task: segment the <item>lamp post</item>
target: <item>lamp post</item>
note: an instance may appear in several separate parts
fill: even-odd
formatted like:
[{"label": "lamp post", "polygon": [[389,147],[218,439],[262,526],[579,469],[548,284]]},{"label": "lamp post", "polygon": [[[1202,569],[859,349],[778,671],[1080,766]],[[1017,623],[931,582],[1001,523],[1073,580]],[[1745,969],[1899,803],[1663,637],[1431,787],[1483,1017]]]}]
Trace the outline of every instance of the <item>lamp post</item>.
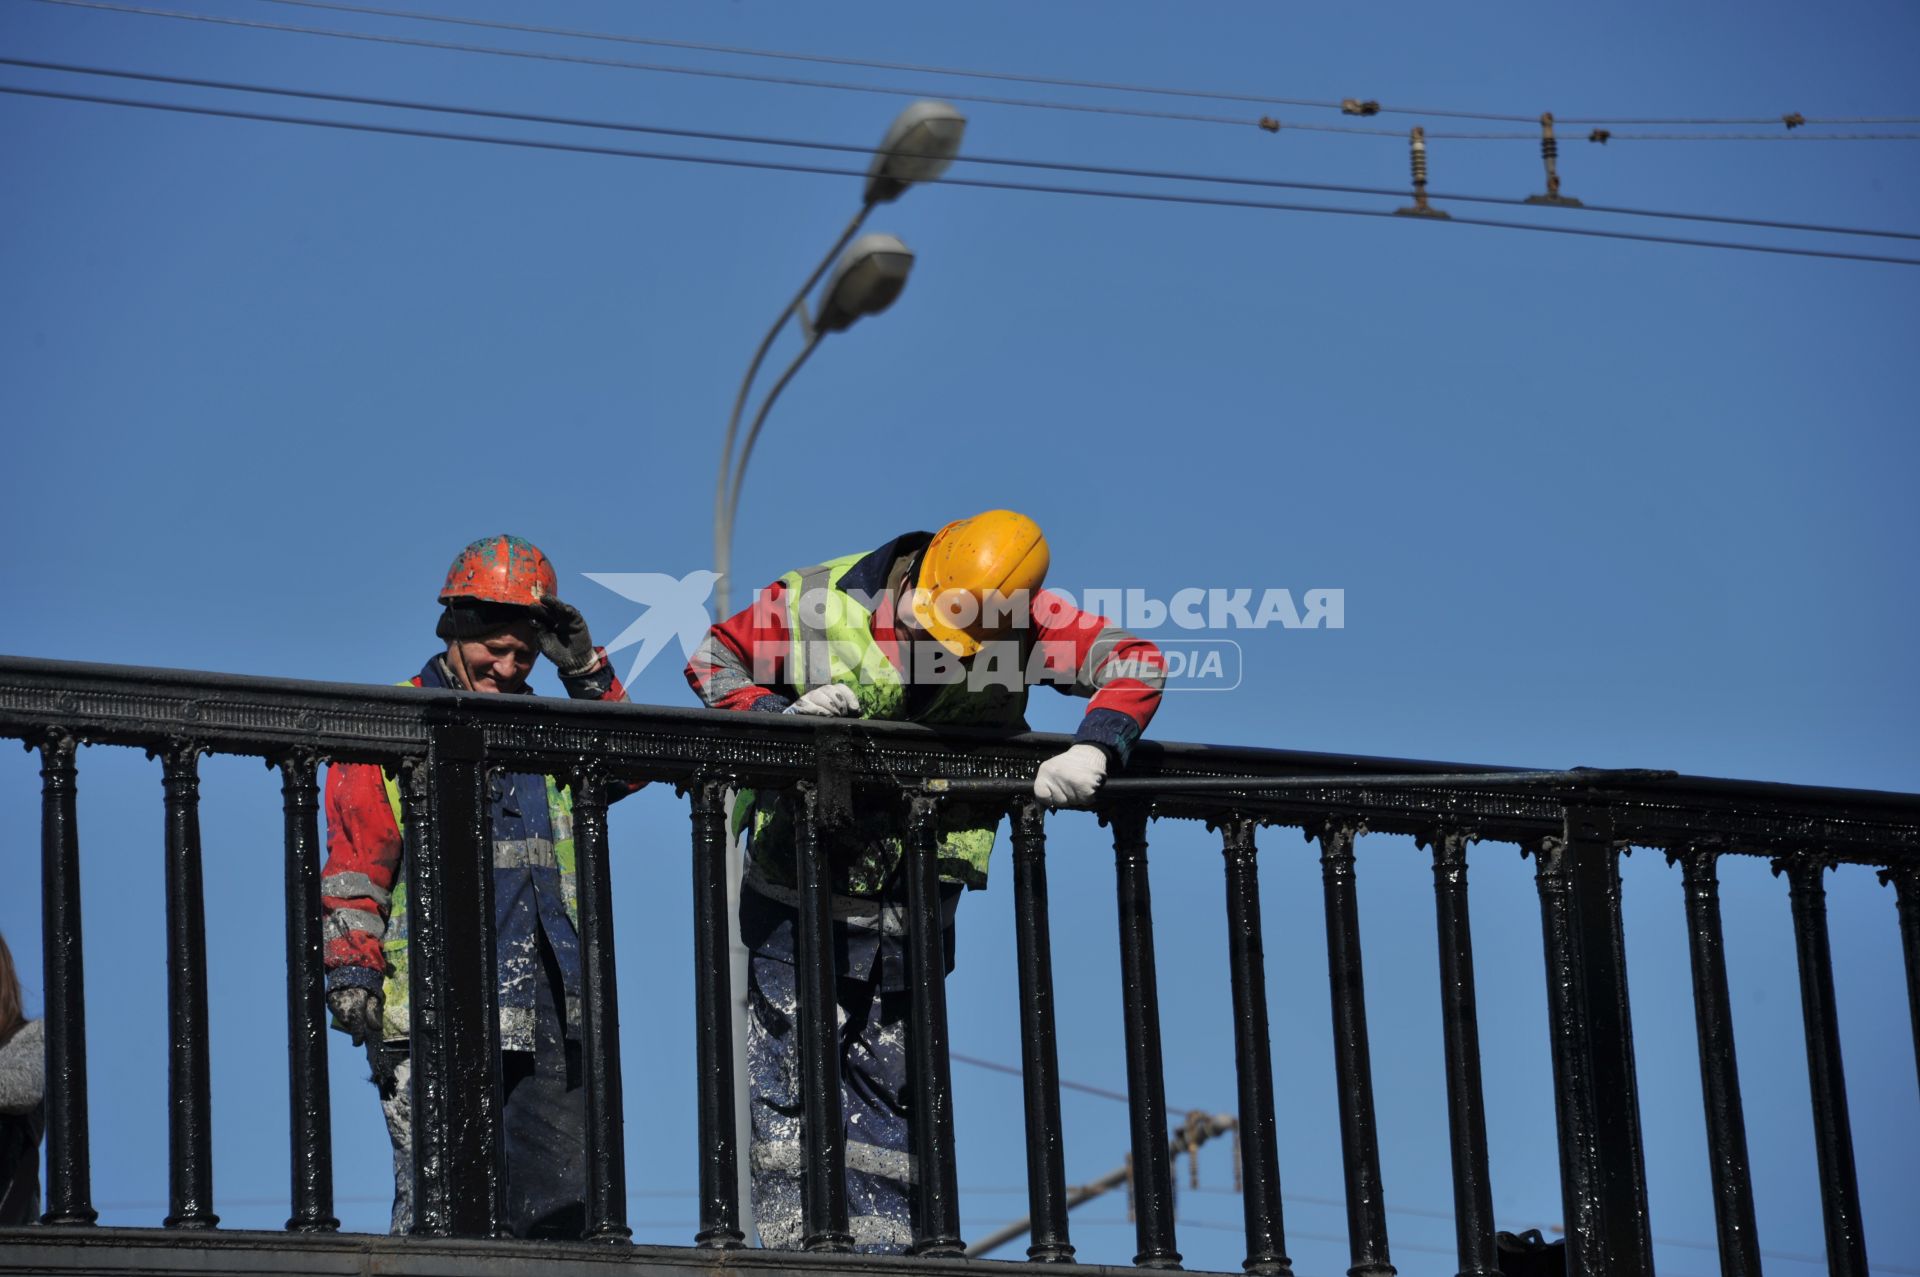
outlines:
[{"label": "lamp post", "polygon": [[[731,540],[738,499],[750,455],[771,406],[826,333],[844,330],[862,315],[882,312],[898,296],[913,261],[911,252],[894,236],[870,235],[853,239],[875,206],[895,200],[913,183],[937,179],[949,167],[960,146],[966,119],[949,104],[924,100],[909,105],[896,117],[870,161],[861,207],[788,305],[784,307],[754,353],[736,395],[727,428],[716,482],[714,528],[716,617],[723,620],[729,613]],[[755,378],[777,335],[794,315],[799,317],[807,342],[761,404],[736,464],[733,457],[741,417]],[[827,287],[816,319],[809,321],[805,299],[844,248]]]},{"label": "lamp post", "polygon": [[[891,235],[871,234],[854,239],[874,206],[896,200],[912,183],[937,179],[947,169],[958,150],[966,121],[950,104],[925,100],[912,103],[895,118],[870,161],[860,208],[761,340],[740,383],[728,422],[715,490],[714,531],[716,620],[730,615],[731,538],[746,466],[772,405],[827,333],[842,331],[863,315],[881,313],[899,296],[914,258],[902,242]],[[742,865],[742,840],[730,834],[727,841],[729,955],[731,971],[735,1105],[735,1129],[750,1144],[751,1119],[745,1057],[748,957],[740,935],[738,913]],[[763,400],[746,436],[736,469],[733,455],[741,418],[755,378],[776,337],[793,316],[798,316],[806,343]],[[735,1163],[743,1217],[751,1213],[749,1157]],[[809,319],[805,299],[839,256],[814,319]]]}]

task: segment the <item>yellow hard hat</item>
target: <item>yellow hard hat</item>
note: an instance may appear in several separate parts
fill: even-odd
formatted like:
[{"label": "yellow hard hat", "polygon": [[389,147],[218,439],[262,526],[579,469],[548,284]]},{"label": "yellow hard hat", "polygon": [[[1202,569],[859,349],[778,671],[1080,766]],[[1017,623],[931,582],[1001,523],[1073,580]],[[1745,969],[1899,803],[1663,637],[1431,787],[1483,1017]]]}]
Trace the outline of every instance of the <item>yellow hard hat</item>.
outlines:
[{"label": "yellow hard hat", "polygon": [[924,553],[911,602],[912,614],[919,625],[958,657],[972,657],[1007,615],[1006,601],[1041,588],[1050,560],[1048,545],[1038,525],[1029,517],[1009,510],[993,510],[945,525],[935,535]]}]

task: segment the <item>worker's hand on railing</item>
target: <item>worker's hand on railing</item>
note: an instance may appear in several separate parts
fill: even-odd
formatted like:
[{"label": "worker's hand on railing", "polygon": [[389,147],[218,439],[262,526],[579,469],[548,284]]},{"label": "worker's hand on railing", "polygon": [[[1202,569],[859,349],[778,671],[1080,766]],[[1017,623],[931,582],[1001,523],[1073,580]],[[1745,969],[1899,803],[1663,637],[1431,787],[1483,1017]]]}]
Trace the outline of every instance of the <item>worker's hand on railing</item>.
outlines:
[{"label": "worker's hand on railing", "polygon": [[1089,803],[1106,778],[1107,754],[1099,745],[1082,742],[1041,763],[1036,772],[1033,791],[1037,798],[1052,806],[1082,806]]},{"label": "worker's hand on railing", "polygon": [[856,717],[861,712],[857,693],[852,688],[838,684],[830,684],[810,691],[785,708],[784,713],[813,716]]},{"label": "worker's hand on railing", "polygon": [[327,1003],[336,1020],[344,1027],[356,1046],[368,1041],[379,1042],[383,1034],[383,1000],[379,991],[360,987],[347,986],[331,989],[327,995]]}]

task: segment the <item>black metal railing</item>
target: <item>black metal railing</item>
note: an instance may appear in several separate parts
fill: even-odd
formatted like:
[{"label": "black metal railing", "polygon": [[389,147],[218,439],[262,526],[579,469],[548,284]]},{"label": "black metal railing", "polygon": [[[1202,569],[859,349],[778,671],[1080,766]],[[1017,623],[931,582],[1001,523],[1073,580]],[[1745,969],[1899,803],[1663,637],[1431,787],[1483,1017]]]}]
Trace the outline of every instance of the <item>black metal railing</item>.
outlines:
[{"label": "black metal railing", "polygon": [[[46,1224],[92,1224],[75,751],[78,742],[140,746],[161,759],[165,795],[171,1230],[213,1230],[207,1004],[197,767],[204,753],[260,756],[281,770],[285,804],[292,1232],[330,1232],[333,1216],[319,911],[316,769],[325,761],[381,763],[401,777],[409,874],[417,1235],[491,1238],[503,1223],[486,777],[491,768],[557,773],[573,782],[582,932],[589,1239],[627,1239],[618,1013],[604,795],[610,782],[669,781],[690,796],[698,1066],[699,1251],[742,1247],[727,945],[724,795],[736,784],[797,790],[805,1248],[836,1255],[850,1248],[834,1017],[827,837],[856,803],[897,802],[906,834],[917,1189],[916,1252],[961,1254],[935,841],[936,812],[955,796],[1002,795],[1011,822],[1033,1261],[1071,1262],[1049,937],[1044,813],[1022,790],[1060,738],[247,678],[0,657],[0,732],[38,749],[43,767],[42,886],[48,1059]],[[1223,846],[1248,1272],[1287,1274],[1257,872],[1260,829],[1295,827],[1320,844],[1351,1274],[1392,1274],[1369,1056],[1354,848],[1364,831],[1415,835],[1432,853],[1459,1273],[1497,1274],[1467,892],[1467,846],[1477,840],[1515,844],[1534,860],[1541,912],[1569,1271],[1591,1277],[1653,1272],[1621,915],[1619,856],[1632,845],[1662,849],[1682,870],[1722,1272],[1760,1272],[1715,873],[1722,855],[1766,856],[1787,880],[1798,952],[1829,1265],[1834,1274],[1867,1274],[1829,957],[1822,873],[1839,862],[1875,866],[1895,889],[1920,1060],[1920,797],[1619,772],[1536,773],[1278,751],[1147,743],[1101,799],[1115,849],[1138,1266],[1178,1267],[1147,862],[1150,819],[1208,821]]]}]

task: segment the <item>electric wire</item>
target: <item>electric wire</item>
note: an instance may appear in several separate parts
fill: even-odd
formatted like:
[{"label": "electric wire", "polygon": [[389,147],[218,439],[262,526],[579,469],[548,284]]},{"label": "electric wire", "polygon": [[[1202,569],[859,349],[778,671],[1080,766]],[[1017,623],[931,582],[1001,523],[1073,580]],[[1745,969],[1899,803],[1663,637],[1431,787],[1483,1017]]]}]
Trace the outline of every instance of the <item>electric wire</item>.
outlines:
[{"label": "electric wire", "polygon": [[[870,146],[452,105],[111,68],[34,59],[0,56],[0,64],[39,70],[358,105],[710,141],[825,151],[871,156]],[[959,163],[1081,174],[1281,189],[1402,197],[1407,193],[1398,188],[1098,165],[1064,161],[961,155],[953,158]],[[1850,235],[1920,241],[1920,233],[1713,214],[1678,212],[1585,203],[1581,212],[1840,235]],[[1527,206],[1523,198],[1471,194],[1432,192],[1430,199],[1514,207]]]},{"label": "electric wire", "polygon": [[[374,134],[513,147],[558,152],[644,159],[740,169],[787,172],[865,179],[864,170],[770,160],[660,152],[577,143],[425,129],[398,125],[323,119],[174,103],[165,103],[0,84],[0,94]],[[975,189],[1088,197],[1133,202],[1327,214],[1412,221],[1389,210],[1166,192],[1129,191],[948,176],[939,179],[940,184]],[[1831,249],[1747,243],[1592,228],[1548,225],[1455,215],[1442,224],[1525,231],[1600,239],[1905,266],[1920,266],[1920,259]]]},{"label": "electric wire", "polygon": [[[104,0],[35,0],[36,3],[373,43],[668,74],[901,97],[939,97],[976,104],[1063,111],[1247,128],[1273,124],[1271,132],[1300,131],[1382,137],[1405,141],[1406,131],[1391,128],[1284,121],[1265,121],[1253,117],[1156,110],[1107,104],[1066,102],[759,74],[750,72],[654,63],[530,49],[513,49],[404,36],[313,27],[230,16],[159,9]],[[1430,140],[1539,141],[1538,130],[1506,132],[1428,131]],[[1920,140],[1920,133],[1873,135],[1781,135],[1799,141]],[[1621,140],[1640,140],[1641,135],[1615,135]],[[1699,135],[1686,140],[1714,140],[1714,135]]]},{"label": "electric wire", "polygon": [[[1152,110],[1111,105],[1060,102],[800,78],[709,68],[700,68],[528,49],[511,49],[395,35],[318,28],[221,15],[165,10],[101,0],[34,0],[44,4],[374,43],[678,75],[914,98],[933,96],[986,105],[1058,110],[1242,127],[1257,127],[1256,118]],[[1366,134],[1404,139],[1404,133],[1393,129],[1317,124],[1289,124],[1284,127],[1324,132]],[[1500,138],[1535,138],[1535,134],[1514,133]]]},{"label": "electric wire", "polygon": [[[1341,101],[1201,89],[1181,88],[960,68],[718,44],[391,9],[327,0],[262,0],[266,3],[395,19],[447,24],[519,33],[610,42],[736,56],[1088,90],[1342,111]],[[1764,125],[1781,123],[1781,117],[1685,118],[1619,117],[1556,117],[1559,123],[1583,125]],[[1538,115],[1381,105],[1377,112],[1528,124],[1537,123]],[[1826,117],[1805,119],[1805,125],[1920,124],[1919,117]]]},{"label": "electric wire", "polygon": [[[1920,141],[1920,133],[1826,133],[1810,135],[1788,132],[1761,134],[1704,133],[1667,133],[1612,133],[1605,141],[1656,141],[1777,142],[1796,143],[1858,141]],[[1429,138],[1447,135],[1428,133]]]}]

